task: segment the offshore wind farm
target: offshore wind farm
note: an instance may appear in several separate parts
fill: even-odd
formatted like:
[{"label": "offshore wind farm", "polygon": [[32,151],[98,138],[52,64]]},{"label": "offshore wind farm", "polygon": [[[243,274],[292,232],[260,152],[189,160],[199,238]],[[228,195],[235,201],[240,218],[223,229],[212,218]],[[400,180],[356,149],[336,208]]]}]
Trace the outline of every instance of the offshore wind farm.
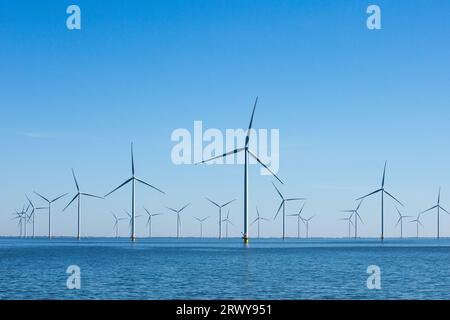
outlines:
[{"label": "offshore wind farm", "polygon": [[[450,299],[450,187],[449,100],[450,48],[448,37],[450,4],[443,1],[434,7],[421,0],[407,8],[397,3],[381,4],[383,24],[371,24],[371,12],[363,0],[352,3],[301,1],[226,2],[219,0],[200,4],[194,1],[132,2],[128,6],[114,0],[108,3],[109,18],[100,2],[80,4],[81,29],[60,25],[68,14],[63,9],[62,18],[53,15],[59,10],[53,3],[32,4],[20,1],[0,5],[4,50],[0,50],[1,84],[0,153],[0,299],[427,299]],[[71,288],[72,269],[81,271],[81,288]],[[33,20],[20,12],[38,12],[43,15]]]}]

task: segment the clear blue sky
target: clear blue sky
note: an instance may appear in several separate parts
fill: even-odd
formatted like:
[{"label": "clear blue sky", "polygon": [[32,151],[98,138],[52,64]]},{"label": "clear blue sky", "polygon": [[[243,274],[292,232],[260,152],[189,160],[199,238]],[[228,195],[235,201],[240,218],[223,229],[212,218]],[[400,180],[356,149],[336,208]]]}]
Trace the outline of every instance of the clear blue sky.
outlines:
[{"label": "clear blue sky", "polygon": [[[212,216],[203,229],[206,235],[217,235],[217,212],[203,197],[224,202],[234,197],[239,200],[231,206],[231,219],[238,226],[230,231],[237,236],[242,229],[242,166],[174,166],[170,159],[172,131],[177,128],[192,128],[194,120],[202,120],[205,128],[243,128],[247,127],[254,96],[259,95],[260,101],[255,117],[255,128],[280,128],[281,157],[279,174],[286,182],[282,189],[287,195],[308,197],[304,215],[318,215],[311,224],[312,236],[345,236],[347,228],[338,210],[354,207],[354,199],[379,187],[384,159],[388,160],[387,188],[406,204],[405,214],[413,214],[434,204],[439,184],[443,187],[442,204],[450,209],[450,90],[450,4],[447,0],[419,1],[137,1],[12,1],[0,0],[0,204],[0,235],[18,234],[11,212],[25,202],[25,194],[36,190],[50,197],[75,190],[69,169],[74,168],[84,191],[103,195],[130,176],[129,143],[134,140],[137,175],[168,192],[165,196],[138,186],[137,207],[166,212],[165,206],[179,207],[192,201],[182,218],[184,235],[198,235],[198,224],[191,216]],[[87,200],[83,202],[83,231],[89,235],[111,235],[113,223],[109,212],[130,208],[129,189],[124,189],[105,201]],[[257,203],[264,216],[273,218],[279,202],[268,176],[260,176],[255,165],[251,170],[251,219]],[[75,206],[65,213],[59,213],[70,197],[66,198],[54,206],[54,234],[74,235],[76,226]],[[379,198],[372,198],[360,210],[365,222],[360,231],[362,236],[379,236]],[[68,31],[65,26],[67,5],[77,3],[82,9],[82,31]],[[374,2],[382,9],[382,31],[369,31],[366,27],[366,7]],[[154,235],[175,235],[175,215],[167,213],[155,221]],[[392,237],[400,232],[394,228],[396,216],[392,202],[386,201],[386,234]],[[435,235],[435,214],[424,216],[424,235]],[[280,235],[281,220],[264,224],[263,235]],[[37,234],[46,234],[46,217],[45,213],[37,218]],[[450,216],[443,214],[442,234],[450,237]],[[293,217],[286,228],[289,235],[295,235],[296,225]],[[138,235],[145,235],[145,220],[138,221]],[[409,223],[404,233],[412,236],[416,229]],[[300,205],[289,205],[289,213],[296,211]],[[120,233],[125,236],[127,227],[123,222]]]}]

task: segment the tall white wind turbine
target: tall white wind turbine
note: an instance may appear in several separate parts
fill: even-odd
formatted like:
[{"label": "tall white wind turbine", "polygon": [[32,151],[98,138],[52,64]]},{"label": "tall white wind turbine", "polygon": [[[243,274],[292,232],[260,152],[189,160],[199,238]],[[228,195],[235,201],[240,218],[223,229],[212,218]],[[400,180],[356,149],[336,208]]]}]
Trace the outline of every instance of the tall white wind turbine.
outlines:
[{"label": "tall white wind turbine", "polygon": [[181,220],[180,215],[182,211],[190,205],[190,203],[189,203],[185,205],[185,206],[178,210],[169,207],[165,207],[177,215],[177,240],[180,236],[181,228]]},{"label": "tall white wind turbine", "polygon": [[152,236],[152,221],[154,216],[162,215],[162,213],[152,213],[144,207],[144,209],[146,212],[148,216],[147,222],[148,230],[148,237],[151,238]]},{"label": "tall white wind turbine", "polygon": [[132,215],[131,222],[131,241],[136,241],[135,224],[135,186],[136,182],[138,182],[164,194],[164,191],[163,191],[156,187],[136,177],[135,174],[134,158],[133,149],[133,143],[131,143],[131,161],[132,177],[127,180],[120,185],[116,188],[107,194],[105,195],[105,199],[108,196],[121,188],[131,182],[132,189],[131,192],[131,210],[132,208],[131,217]]},{"label": "tall white wind turbine", "polygon": [[437,211],[437,238],[439,241],[440,237],[440,212],[441,210],[448,214],[450,214],[446,209],[442,207],[440,203],[441,195],[441,188],[439,188],[439,191],[436,205],[426,210],[421,212],[422,214],[430,211],[436,209]]},{"label": "tall white wind turbine", "polygon": [[357,201],[378,193],[381,193],[381,240],[384,240],[384,196],[385,194],[392,198],[395,201],[402,206],[404,206],[401,202],[385,189],[385,180],[386,172],[387,160],[384,165],[383,175],[382,179],[381,188],[374,191],[364,196],[357,199],[356,198]]},{"label": "tall white wind turbine", "polygon": [[80,191],[79,185],[77,180],[73,169],[72,168],[72,173],[77,192],[73,198],[66,206],[62,211],[63,213],[76,199],[77,201],[77,240],[80,240],[81,234],[81,229],[80,231],[81,225],[81,207],[80,209],[81,203],[81,197],[83,196],[101,199],[105,199],[102,197],[100,197],[92,194],[86,193]]},{"label": "tall white wind turbine", "polygon": [[282,238],[284,241],[285,237],[285,216],[286,218],[285,210],[285,206],[286,202],[294,201],[298,201],[307,200],[304,198],[285,198],[276,186],[272,183],[278,194],[281,198],[281,202],[279,207],[274,218],[274,221],[282,208],[283,215],[282,220],[283,218],[282,225],[283,229],[282,232]]},{"label": "tall white wind turbine", "polygon": [[243,225],[244,227],[243,238],[244,244],[248,244],[249,239],[248,228],[248,213],[249,209],[248,188],[248,168],[249,156],[253,157],[256,161],[272,174],[279,182],[283,184],[283,183],[274,172],[269,169],[249,148],[250,135],[252,127],[254,115],[256,107],[258,100],[258,96],[255,101],[249,125],[246,135],[245,143],[244,147],[234,149],[219,156],[214,157],[206,160],[201,161],[200,164],[212,161],[217,159],[224,158],[230,155],[234,155],[240,152],[244,152],[244,160],[245,158],[244,167],[244,221]]},{"label": "tall white wind turbine", "polygon": [[55,198],[51,200],[50,200],[35,191],[33,192],[48,203],[48,236],[49,240],[50,240],[52,236],[51,231],[51,205],[58,200],[67,195],[67,193],[66,193]]},{"label": "tall white wind turbine", "polygon": [[257,216],[258,217],[254,219],[251,224],[252,226],[255,223],[257,223],[257,238],[260,239],[260,222],[263,221],[270,221],[267,218],[261,217],[257,206],[256,208]]},{"label": "tall white wind turbine", "polygon": [[302,222],[302,216],[301,216],[305,206],[305,203],[304,203],[301,208],[299,212],[296,214],[291,214],[288,216],[293,216],[297,217],[297,234],[298,240],[300,237],[300,222]]},{"label": "tall white wind turbine", "polygon": [[208,198],[205,199],[207,200],[219,209],[219,227],[218,234],[219,240],[221,239],[222,227],[221,222],[222,224],[222,208],[223,208],[235,201],[237,200],[235,199],[234,199],[225,203],[221,205],[215,202]]}]

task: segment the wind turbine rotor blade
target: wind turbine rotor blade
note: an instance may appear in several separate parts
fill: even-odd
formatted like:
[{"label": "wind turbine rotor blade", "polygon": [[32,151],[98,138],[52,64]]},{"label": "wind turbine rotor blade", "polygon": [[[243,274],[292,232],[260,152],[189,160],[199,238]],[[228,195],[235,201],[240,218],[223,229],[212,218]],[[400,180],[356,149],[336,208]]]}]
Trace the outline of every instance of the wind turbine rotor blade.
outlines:
[{"label": "wind turbine rotor blade", "polygon": [[187,204],[178,211],[178,213],[180,213],[191,204],[189,203]]},{"label": "wind turbine rotor blade", "polygon": [[382,184],[382,188],[384,187],[385,183],[385,175],[386,171],[387,161],[385,161],[383,173]]},{"label": "wind turbine rotor blade", "polygon": [[220,205],[210,199],[206,197],[205,198],[205,199],[212,203],[214,205],[220,208]]},{"label": "wind turbine rotor blade", "polygon": [[372,192],[364,196],[357,199],[355,200],[357,201],[361,200],[372,195],[377,193],[383,190],[384,189],[379,189],[377,190]]},{"label": "wind turbine rotor blade", "polygon": [[123,210],[127,215],[129,218],[132,218],[131,214],[126,210]]},{"label": "wind turbine rotor blade", "polygon": [[402,218],[401,216],[397,221],[396,225],[394,226],[397,227],[400,222],[401,222]]},{"label": "wind turbine rotor blade", "polygon": [[120,185],[116,188],[104,196],[104,198],[105,198],[116,191],[124,186],[133,180],[133,178],[131,178],[127,180]]},{"label": "wind turbine rotor blade", "polygon": [[257,222],[259,218],[257,218],[253,220],[250,224],[251,225],[252,225],[256,222]]},{"label": "wind turbine rotor blade", "polygon": [[52,203],[60,199],[68,194],[69,193],[64,193],[66,194],[60,195],[60,196],[56,198],[51,201]]},{"label": "wind turbine rotor blade", "polygon": [[258,101],[258,97],[256,97],[254,104],[254,105],[253,109],[252,114],[249,125],[248,129],[249,131],[252,127],[253,120],[256,107]]},{"label": "wind turbine rotor blade", "polygon": [[158,188],[140,179],[136,178],[135,179],[135,180],[154,189],[158,191],[163,194],[165,194],[165,192]]},{"label": "wind turbine rotor blade", "polygon": [[358,213],[355,213],[357,217],[362,224],[364,224],[364,223],[361,217]]},{"label": "wind turbine rotor blade", "polygon": [[231,151],[225,153],[221,155],[213,157],[209,159],[201,161],[202,162],[195,163],[197,166],[197,164],[201,164],[209,162],[217,159],[226,157],[227,156],[232,154],[236,154],[244,150],[245,150],[245,146],[244,148],[238,148]]},{"label": "wind turbine rotor blade", "polygon": [[131,154],[132,170],[132,176],[134,177],[135,172],[134,161],[133,143],[132,141],[131,144]]},{"label": "wind turbine rotor blade", "polygon": [[436,206],[434,206],[428,209],[421,212],[421,214],[428,212],[434,209],[438,208],[437,204]]},{"label": "wind turbine rotor blade", "polygon": [[364,200],[365,199],[361,199],[356,209],[354,210],[357,211],[358,211],[362,204]]},{"label": "wind turbine rotor blade", "polygon": [[78,198],[80,194],[78,193],[77,193],[70,202],[66,205],[62,211],[63,212]]},{"label": "wind turbine rotor blade", "polygon": [[280,205],[277,211],[275,217],[274,215],[274,220],[275,220],[279,213],[284,203],[284,200],[283,200]]},{"label": "wind turbine rotor blade", "polygon": [[283,201],[284,201],[284,197],[283,196],[279,190],[272,181],[272,184]]},{"label": "wind turbine rotor blade", "polygon": [[47,202],[50,203],[50,201],[46,198],[37,192],[35,191],[33,192]]},{"label": "wind turbine rotor blade", "polygon": [[86,193],[79,193],[82,195],[86,196],[100,199],[104,199],[103,197],[97,196],[92,194]]},{"label": "wind turbine rotor blade", "polygon": [[235,201],[237,200],[235,199],[232,200],[226,203],[221,206],[222,208],[226,206]]},{"label": "wind turbine rotor blade", "polygon": [[396,198],[387,191],[385,190],[383,190],[384,192],[399,204],[403,207],[405,206]]},{"label": "wind turbine rotor blade", "polygon": [[80,191],[78,183],[74,172],[74,170],[72,167],[72,173],[75,184],[78,192]]},{"label": "wind turbine rotor blade", "polygon": [[35,208],[32,202],[28,196],[29,195],[25,195],[29,203],[32,207],[34,210]]},{"label": "wind turbine rotor blade", "polygon": [[440,206],[439,207],[439,208],[448,214],[450,214],[449,211],[448,211],[444,208]]},{"label": "wind turbine rotor blade", "polygon": [[172,211],[174,213],[178,213],[178,211],[172,208],[168,207],[166,207],[167,209]]},{"label": "wind turbine rotor blade", "polygon": [[249,150],[247,150],[252,157],[261,165],[268,171],[282,184],[284,184],[282,180],[268,167],[252,152]]},{"label": "wind turbine rotor blade", "polygon": [[302,213],[306,204],[307,203],[303,203],[303,204],[299,212],[299,215]]},{"label": "wind turbine rotor blade", "polygon": [[306,200],[306,198],[287,198],[289,199],[285,199],[285,201],[299,201]]}]

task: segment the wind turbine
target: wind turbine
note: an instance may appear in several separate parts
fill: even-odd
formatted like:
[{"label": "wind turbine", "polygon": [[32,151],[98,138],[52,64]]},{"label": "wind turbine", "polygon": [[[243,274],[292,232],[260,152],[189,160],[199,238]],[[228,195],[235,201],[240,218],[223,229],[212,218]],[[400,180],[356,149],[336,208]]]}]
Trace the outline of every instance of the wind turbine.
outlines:
[{"label": "wind turbine", "polygon": [[155,216],[162,215],[162,213],[150,213],[144,206],[144,209],[146,212],[148,216],[147,225],[149,229],[148,232],[149,232],[148,237],[151,238],[152,236],[152,218]]},{"label": "wind turbine", "polygon": [[48,203],[48,235],[49,241],[51,238],[51,205],[58,200],[67,195],[67,193],[66,193],[55,198],[52,200],[50,200],[35,191],[33,192]]},{"label": "wind turbine", "polygon": [[129,218],[129,226],[128,224],[129,229],[132,229],[133,223],[135,219],[141,217],[141,215],[135,215],[134,218],[132,214],[131,214],[126,210],[124,210],[124,211]]},{"label": "wind turbine", "polygon": [[219,241],[221,238],[221,232],[222,212],[222,208],[223,208],[235,201],[236,201],[236,199],[232,200],[221,205],[220,205],[217,203],[208,198],[206,198],[208,201],[217,207],[218,207],[219,211],[219,233],[218,231],[219,237]]},{"label": "wind turbine", "polygon": [[284,197],[277,187],[276,187],[274,183],[272,182],[273,185],[277,192],[281,198],[281,203],[274,218],[274,220],[275,220],[279,213],[282,207],[283,215],[283,220],[282,227],[283,225],[282,238],[284,241],[285,237],[285,203],[291,201],[296,201],[307,200],[304,198],[284,198]]},{"label": "wind turbine", "polygon": [[36,210],[48,209],[46,208],[48,207],[35,207],[34,203],[30,200],[30,199],[26,194],[26,197],[29,203],[30,208],[31,206],[30,218],[28,219],[32,219],[32,237],[35,238],[35,216]]},{"label": "wind turbine", "polygon": [[185,206],[178,210],[172,209],[174,208],[166,207],[166,208],[170,210],[177,215],[177,239],[178,239],[180,235],[181,223],[180,214],[184,209],[190,205],[190,203],[189,203],[185,205]]},{"label": "wind turbine", "polygon": [[[25,206],[23,206],[22,211],[20,211],[16,210],[13,214],[17,216],[11,219],[14,220],[18,219],[19,233],[19,237],[23,237],[23,230],[25,227],[25,238],[26,236],[26,215]],[[24,223],[25,221],[25,225],[24,227]]]},{"label": "wind turbine", "polygon": [[226,223],[226,238],[228,238],[228,227],[230,223],[233,227],[234,225],[229,218],[230,210],[228,210],[226,218],[227,219],[221,220]]},{"label": "wind turbine", "polygon": [[357,238],[357,234],[358,228],[357,229],[358,223],[358,218],[362,224],[364,222],[359,214],[359,210],[364,200],[365,199],[361,199],[359,203],[355,209],[351,210],[341,210],[341,212],[347,213],[351,213],[350,217],[352,217],[354,215],[355,222],[351,224],[353,224],[355,229],[354,236],[355,240]]},{"label": "wind turbine", "polygon": [[345,218],[341,218],[340,220],[348,221],[348,239],[351,239],[351,225],[353,225],[353,223],[351,219],[353,215],[353,213],[351,213],[349,217]]},{"label": "wind turbine", "polygon": [[305,203],[304,203],[301,208],[299,212],[296,214],[291,214],[288,216],[293,216],[297,217],[297,221],[298,229],[297,227],[298,231],[297,229],[298,240],[300,237],[300,222],[302,221],[302,217],[301,215],[304,209],[305,205]]},{"label": "wind turbine", "polygon": [[203,222],[207,220],[210,217],[206,217],[202,219],[201,219],[197,217],[193,217],[198,221],[199,221],[200,225],[200,238],[203,238]]},{"label": "wind turbine", "polygon": [[310,237],[309,236],[309,222],[315,217],[313,216],[312,216],[308,218],[302,218],[302,219],[306,226],[306,238]]},{"label": "wind turbine", "polygon": [[447,210],[443,208],[440,204],[441,188],[439,188],[437,203],[436,205],[426,210],[421,212],[422,214],[428,212],[432,210],[437,209],[437,238],[439,241],[440,237],[440,209],[448,214],[450,214]]},{"label": "wind turbine", "polygon": [[72,168],[72,173],[75,184],[77,191],[77,192],[73,198],[62,211],[63,213],[77,198],[77,227],[78,225],[77,232],[77,240],[80,240],[80,217],[81,213],[80,211],[81,197],[84,196],[96,198],[100,199],[104,199],[103,198],[92,194],[81,192],[73,169]]},{"label": "wind turbine", "polygon": [[257,206],[256,205],[257,218],[250,224],[252,225],[257,222],[258,235],[258,239],[260,239],[260,221],[269,221],[269,220],[263,217],[261,217]]},{"label": "wind turbine", "polygon": [[404,218],[408,218],[412,216],[404,215],[402,215],[402,214],[398,208],[396,207],[397,212],[399,216],[399,218],[396,224],[396,227],[400,222],[401,234],[401,240],[403,237],[403,220]]},{"label": "wind turbine", "polygon": [[132,214],[131,224],[132,228],[131,229],[131,241],[135,241],[136,238],[135,233],[135,183],[138,182],[156,190],[164,194],[165,194],[164,191],[163,191],[148,183],[136,177],[135,176],[134,158],[133,149],[133,143],[131,143],[131,161],[132,177],[127,180],[120,185],[116,188],[107,194],[106,193],[105,198],[119,189],[131,182],[132,186],[132,191],[131,195],[132,201],[131,208],[132,206],[132,211],[131,216]]},{"label": "wind turbine", "polygon": [[114,224],[113,229],[115,229],[116,238],[118,238],[118,231],[119,225],[119,221],[126,220],[126,218],[121,218],[117,217],[114,213],[112,213],[114,220]]},{"label": "wind turbine", "polygon": [[419,237],[419,223],[423,228],[423,224],[420,221],[420,219],[421,213],[419,213],[416,219],[409,221],[411,223],[415,222],[416,224],[416,234],[418,240]]},{"label": "wind turbine", "polygon": [[375,194],[379,192],[381,192],[381,240],[384,240],[384,195],[386,194],[402,206],[404,206],[402,203],[391,194],[387,191],[385,189],[385,177],[387,161],[385,161],[382,180],[381,188],[370,193],[364,196],[357,199],[356,200],[358,201]]},{"label": "wind turbine", "polygon": [[212,161],[220,158],[224,158],[230,155],[234,155],[238,153],[243,151],[245,153],[244,156],[245,161],[244,164],[244,224],[243,222],[244,227],[243,238],[244,244],[248,244],[249,239],[248,228],[248,210],[249,206],[248,195],[248,165],[249,155],[253,158],[268,171],[282,184],[283,183],[274,172],[269,169],[249,148],[250,135],[255,111],[258,99],[258,97],[256,97],[248,129],[246,135],[245,143],[244,147],[234,149],[234,150],[227,152],[222,155],[218,156],[205,160],[201,161],[200,164]]}]

